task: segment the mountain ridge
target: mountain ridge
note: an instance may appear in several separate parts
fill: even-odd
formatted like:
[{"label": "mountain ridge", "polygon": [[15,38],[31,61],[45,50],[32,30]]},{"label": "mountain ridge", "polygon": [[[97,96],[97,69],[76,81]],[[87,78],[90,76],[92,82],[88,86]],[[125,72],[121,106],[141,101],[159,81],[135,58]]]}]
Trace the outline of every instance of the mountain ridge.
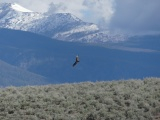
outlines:
[{"label": "mountain ridge", "polygon": [[[122,41],[126,39],[126,36],[125,36],[121,34],[111,34],[108,30],[104,31],[100,30],[98,26],[96,24],[84,22],[75,16],[69,13],[58,13],[52,14],[42,13],[32,12],[28,10],[28,12],[20,12],[20,10],[17,12],[14,8],[14,10],[9,6],[13,6],[13,4],[6,5],[5,2],[3,5],[1,2],[0,7],[0,28],[6,28],[19,30],[28,31],[40,34],[56,39],[65,41],[76,42],[98,42],[117,41]],[[4,7],[4,6],[8,6],[9,7]],[[19,6],[21,5],[16,5]]]},{"label": "mountain ridge", "polygon": [[23,7],[16,3],[0,3],[0,9],[2,10],[6,10],[10,11],[8,10],[13,10],[21,12],[34,12]]},{"label": "mountain ridge", "polygon": [[34,12],[32,11],[27,9],[21,6],[16,3],[15,3],[11,5],[12,9],[22,12]]}]

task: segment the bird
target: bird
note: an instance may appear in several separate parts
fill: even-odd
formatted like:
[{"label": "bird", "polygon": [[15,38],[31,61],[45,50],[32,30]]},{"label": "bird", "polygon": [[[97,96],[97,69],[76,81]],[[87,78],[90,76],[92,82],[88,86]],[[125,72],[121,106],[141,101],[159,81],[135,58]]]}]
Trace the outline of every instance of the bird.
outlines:
[{"label": "bird", "polygon": [[72,64],[73,68],[79,61],[80,63],[79,59],[79,56],[77,54],[76,59],[73,65]]}]

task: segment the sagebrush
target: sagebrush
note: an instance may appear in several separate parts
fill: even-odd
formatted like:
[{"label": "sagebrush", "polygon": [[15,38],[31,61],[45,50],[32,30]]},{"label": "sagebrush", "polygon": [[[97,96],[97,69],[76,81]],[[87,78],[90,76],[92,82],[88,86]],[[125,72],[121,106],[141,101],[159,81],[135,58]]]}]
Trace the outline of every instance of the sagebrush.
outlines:
[{"label": "sagebrush", "polygon": [[0,88],[0,119],[3,120],[49,120],[149,120],[160,119],[160,78],[146,78],[143,80],[125,80],[105,82],[90,82],[71,84],[54,85],[38,86],[14,87],[13,86],[5,88]]}]

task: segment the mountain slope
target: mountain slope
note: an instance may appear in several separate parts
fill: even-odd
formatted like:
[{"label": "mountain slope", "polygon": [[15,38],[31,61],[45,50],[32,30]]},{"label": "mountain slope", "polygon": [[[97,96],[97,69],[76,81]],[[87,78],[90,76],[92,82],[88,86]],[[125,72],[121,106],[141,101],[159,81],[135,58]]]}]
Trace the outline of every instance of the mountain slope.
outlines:
[{"label": "mountain slope", "polygon": [[18,9],[16,9],[12,7],[16,5],[15,4],[5,3],[1,3],[0,6],[0,27],[3,28],[7,28],[21,30],[27,31],[29,27],[30,28],[36,21],[36,20],[40,19],[44,16],[38,13],[32,12],[27,12],[30,10],[23,12],[17,8]]},{"label": "mountain slope", "polygon": [[41,85],[48,84],[47,78],[44,77],[33,73],[27,71],[11,65],[5,62],[0,60],[0,87],[3,86],[3,87],[6,86],[11,86],[11,85],[15,86],[19,86],[34,85]]},{"label": "mountain slope", "polygon": [[[156,51],[149,52],[147,51],[135,51],[123,50],[114,48],[97,46],[93,45],[77,43],[64,42],[52,39],[32,33],[12,30],[4,29],[0,29],[0,37],[1,35],[0,44],[0,59],[8,63],[21,68],[22,69],[38,74],[47,78],[50,80],[49,83],[60,83],[73,82],[92,81],[101,80],[124,79],[135,78],[154,77],[160,77],[160,52]],[[80,62],[73,69],[72,65],[75,60],[75,56],[78,54],[80,58]],[[154,40],[151,41],[154,43]]]},{"label": "mountain slope", "polygon": [[123,35],[112,34],[107,31],[101,31],[98,27],[98,26],[92,23],[87,23],[81,20],[75,16],[69,13],[64,13],[48,14],[46,13],[44,14],[30,11],[25,8],[21,7],[20,5],[7,3],[1,3],[0,6],[0,28],[6,28],[20,30],[33,32],[53,38],[65,41],[70,41],[89,42],[99,42],[114,41],[118,41],[126,39]]}]

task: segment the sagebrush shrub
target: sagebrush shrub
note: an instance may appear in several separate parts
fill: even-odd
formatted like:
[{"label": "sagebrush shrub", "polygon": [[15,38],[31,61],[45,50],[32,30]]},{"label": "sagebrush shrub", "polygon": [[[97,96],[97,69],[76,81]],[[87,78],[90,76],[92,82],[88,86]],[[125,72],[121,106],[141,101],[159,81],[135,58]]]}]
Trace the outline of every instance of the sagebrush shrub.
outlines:
[{"label": "sagebrush shrub", "polygon": [[38,120],[42,119],[47,120],[113,120],[126,120],[124,119],[133,120],[151,120],[159,117],[160,111],[160,78],[147,78],[143,80],[126,80],[103,82],[88,82],[73,84],[54,85],[38,86],[15,87],[13,86],[5,88],[0,88],[0,119],[5,120],[20,120],[24,119]]}]

